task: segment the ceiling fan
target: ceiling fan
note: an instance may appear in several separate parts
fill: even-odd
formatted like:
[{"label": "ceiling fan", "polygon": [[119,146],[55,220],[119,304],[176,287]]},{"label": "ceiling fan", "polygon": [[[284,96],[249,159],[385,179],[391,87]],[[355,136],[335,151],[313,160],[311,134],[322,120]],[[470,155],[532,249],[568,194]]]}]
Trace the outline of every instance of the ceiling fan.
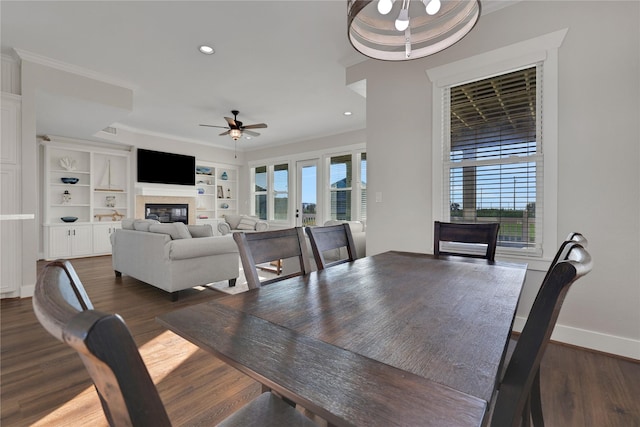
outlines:
[{"label": "ceiling fan", "polygon": [[245,125],[240,121],[237,120],[238,110],[233,110],[231,111],[235,118],[224,117],[228,124],[228,126],[218,126],[214,125],[200,124],[200,126],[223,128],[228,130],[220,134],[219,136],[230,135],[235,142],[245,133],[248,135],[256,137],[261,134],[247,129],[267,128],[267,125],[263,123],[249,125]]}]

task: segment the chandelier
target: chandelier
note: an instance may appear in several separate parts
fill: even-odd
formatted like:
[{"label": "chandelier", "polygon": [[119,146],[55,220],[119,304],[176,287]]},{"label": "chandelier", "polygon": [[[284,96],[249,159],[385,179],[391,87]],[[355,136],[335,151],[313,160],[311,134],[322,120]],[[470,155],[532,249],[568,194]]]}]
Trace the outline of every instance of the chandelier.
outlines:
[{"label": "chandelier", "polygon": [[348,28],[349,40],[356,50],[371,58],[392,61],[399,61],[420,58],[436,53],[449,47],[463,38],[475,25],[480,15],[481,8],[479,0],[406,0],[348,0]]}]

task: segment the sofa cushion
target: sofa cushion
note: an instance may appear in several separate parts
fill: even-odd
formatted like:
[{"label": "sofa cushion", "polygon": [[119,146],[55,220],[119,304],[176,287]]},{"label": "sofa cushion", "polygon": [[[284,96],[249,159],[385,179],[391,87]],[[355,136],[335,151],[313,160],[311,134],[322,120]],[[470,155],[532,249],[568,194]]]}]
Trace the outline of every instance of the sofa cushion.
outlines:
[{"label": "sofa cushion", "polygon": [[211,224],[203,224],[199,225],[187,225],[188,230],[191,235],[191,237],[196,238],[209,237],[213,236],[213,229]]},{"label": "sofa cushion", "polygon": [[134,220],[133,225],[134,229],[138,231],[149,231],[149,229],[150,225],[155,224],[160,224],[160,222],[156,220],[150,219],[138,219]]},{"label": "sofa cushion", "polygon": [[121,228],[123,229],[130,230],[134,230],[134,225],[135,219],[131,218],[126,218],[121,220]]},{"label": "sofa cushion", "polygon": [[172,241],[166,246],[168,258],[172,260],[189,259],[208,256],[226,254],[238,254],[238,246],[230,235],[228,236],[218,236],[196,239],[186,240],[184,239]]},{"label": "sofa cushion", "polygon": [[175,222],[173,223],[165,223],[151,224],[148,231],[153,233],[157,233],[166,234],[170,235],[173,240],[184,239],[191,239],[191,235],[187,227],[184,223],[180,222]]},{"label": "sofa cushion", "polygon": [[225,221],[229,224],[229,225],[232,230],[237,229],[240,222],[243,216],[242,215],[226,214],[224,216]]},{"label": "sofa cushion", "polygon": [[256,224],[258,221],[256,218],[243,216],[238,225],[235,229],[242,230],[251,230],[251,231],[255,230]]}]

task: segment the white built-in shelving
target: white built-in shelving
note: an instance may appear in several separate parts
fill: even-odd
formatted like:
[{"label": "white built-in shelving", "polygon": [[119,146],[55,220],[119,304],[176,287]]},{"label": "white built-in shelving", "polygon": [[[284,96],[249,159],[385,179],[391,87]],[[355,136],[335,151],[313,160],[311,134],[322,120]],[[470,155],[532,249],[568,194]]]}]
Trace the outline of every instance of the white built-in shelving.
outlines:
[{"label": "white built-in shelving", "polygon": [[[110,253],[110,234],[120,227],[120,220],[132,214],[132,205],[130,189],[130,150],[102,146],[96,143],[65,138],[49,137],[47,141],[43,141],[44,177],[43,187],[44,195],[43,221],[45,242],[44,247],[46,259],[95,255]],[[63,222],[62,217],[77,217],[75,222]],[[71,178],[78,181],[74,183],[65,183],[62,178]]]}]

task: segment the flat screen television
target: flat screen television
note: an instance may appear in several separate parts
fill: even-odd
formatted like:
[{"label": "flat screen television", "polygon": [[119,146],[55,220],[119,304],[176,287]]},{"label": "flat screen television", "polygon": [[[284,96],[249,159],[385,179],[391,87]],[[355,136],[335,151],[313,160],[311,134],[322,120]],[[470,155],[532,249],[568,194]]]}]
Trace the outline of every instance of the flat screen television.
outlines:
[{"label": "flat screen television", "polygon": [[137,182],[168,184],[195,186],[195,157],[186,155],[155,151],[143,149],[137,149]]}]

